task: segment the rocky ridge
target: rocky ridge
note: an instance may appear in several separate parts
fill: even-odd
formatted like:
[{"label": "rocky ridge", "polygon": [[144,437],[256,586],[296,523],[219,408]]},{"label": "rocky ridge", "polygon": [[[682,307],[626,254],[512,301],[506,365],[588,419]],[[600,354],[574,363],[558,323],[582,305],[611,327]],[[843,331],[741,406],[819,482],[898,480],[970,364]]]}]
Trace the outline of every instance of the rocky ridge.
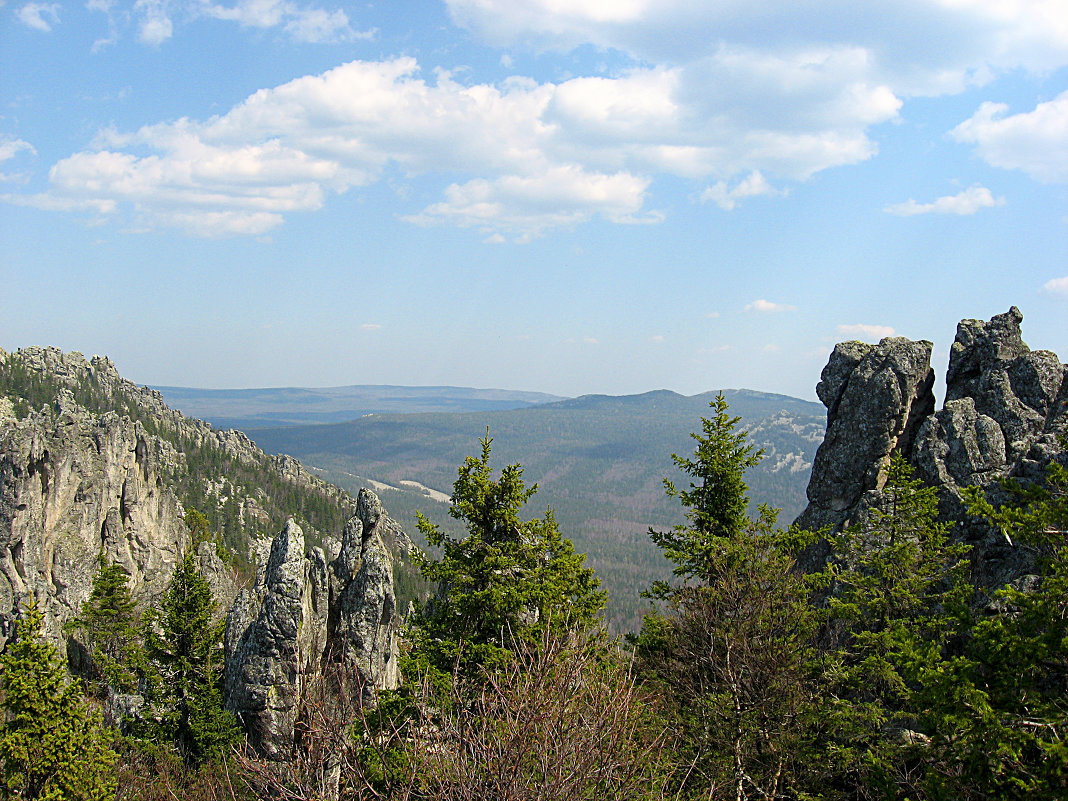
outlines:
[{"label": "rocky ridge", "polygon": [[[816,456],[808,489],[809,505],[796,521],[803,528],[839,530],[864,520],[879,503],[891,454],[899,451],[913,466],[917,476],[938,489],[940,518],[957,522],[954,536],[975,546],[979,580],[989,586],[998,586],[1029,571],[1029,555],[983,521],[967,517],[961,491],[968,486],[981,487],[996,504],[1007,499],[999,481],[1010,477],[1025,482],[1042,481],[1051,459],[1068,459],[1059,440],[1068,434],[1068,369],[1051,351],[1031,350],[1021,339],[1022,312],[1014,307],[988,321],[964,320],[958,326],[950,356],[945,404],[935,412],[930,342],[887,337],[877,345],[849,341],[835,346],[816,391],[828,411],[826,434]],[[812,568],[826,559],[826,546],[813,549],[806,558]]]},{"label": "rocky ridge", "polygon": [[[293,518],[279,527],[270,543],[252,538],[244,558],[259,566],[255,580],[245,588],[211,543],[202,543],[198,552],[201,569],[212,587],[221,614],[228,615],[226,660],[227,702],[248,725],[254,744],[273,754],[292,741],[295,712],[305,687],[330,661],[357,675],[360,687],[396,686],[397,619],[393,580],[396,549],[412,547],[405,533],[387,516],[374,493],[362,491],[357,499],[317,478],[290,456],[269,457],[239,432],[221,432],[166,407],[157,393],[121,379],[109,360],[34,347],[11,355],[0,351],[0,581],[0,647],[5,642],[22,607],[35,596],[45,612],[47,634],[66,652],[75,671],[84,666],[85,650],[63,630],[90,594],[99,554],[120,564],[130,577],[130,590],[142,608],[157,602],[189,543],[177,481],[209,484],[203,497],[212,498],[212,489],[235,492],[224,469],[243,466],[248,476],[262,470],[274,489],[300,489],[299,503],[318,497],[343,509],[348,522],[337,531],[314,532],[314,542]],[[264,526],[265,506],[280,506],[259,487],[249,486],[238,513]],[[186,454],[206,443],[224,471],[192,475]]]}]

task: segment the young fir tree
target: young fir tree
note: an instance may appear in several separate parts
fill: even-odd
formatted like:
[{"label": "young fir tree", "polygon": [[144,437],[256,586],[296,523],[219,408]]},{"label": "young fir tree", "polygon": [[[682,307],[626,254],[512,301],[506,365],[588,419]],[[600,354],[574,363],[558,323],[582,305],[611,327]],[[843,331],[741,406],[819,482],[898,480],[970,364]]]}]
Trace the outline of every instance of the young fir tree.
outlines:
[{"label": "young fir tree", "polygon": [[670,481],[664,481],[669,496],[681,500],[688,521],[666,532],[651,531],[651,538],[664,549],[682,583],[656,582],[649,595],[666,603],[665,612],[648,615],[636,643],[643,668],[664,690],[680,731],[678,790],[681,797],[778,799],[797,796],[813,783],[815,762],[810,754],[819,728],[818,658],[813,644],[818,618],[809,603],[809,581],[795,570],[794,555],[806,540],[801,533],[776,529],[776,511],[763,506],[756,521],[748,517],[744,472],[763,456],[737,428],[740,418],[730,416],[722,393],[711,404],[714,416],[702,419],[702,432],[691,435],[698,442],[692,459],[672,455],[676,465],[690,478],[689,489],[680,490]]},{"label": "young fir tree", "polygon": [[92,657],[94,677],[99,695],[105,695],[109,686],[120,692],[135,692],[137,688],[137,668],[143,655],[138,631],[139,617],[129,587],[129,576],[119,563],[108,563],[102,552],[99,557],[99,570],[94,580],[90,597],[84,602],[79,616],[68,625],[68,629],[81,634]]},{"label": "young fir tree", "polygon": [[114,797],[116,785],[114,770],[116,755],[107,745],[111,735],[103,727],[98,715],[87,707],[76,684],[69,681],[54,646],[44,640],[42,629],[43,616],[34,600],[19,621],[15,640],[9,642],[0,659],[0,681],[3,693],[4,720],[0,727],[0,764],[2,768],[1,797],[31,801],[103,801]]},{"label": "young fir tree", "polygon": [[521,465],[508,465],[494,481],[489,462],[492,440],[486,435],[479,458],[467,457],[453,486],[451,516],[465,523],[468,535],[455,540],[421,515],[418,526],[430,545],[441,549],[441,558],[417,557],[423,577],[439,586],[439,592],[414,618],[411,633],[417,671],[429,668],[441,675],[458,670],[461,678],[472,676],[481,665],[490,668],[503,664],[514,641],[536,642],[544,628],[586,627],[598,619],[606,597],[592,570],[583,567],[584,555],[575,553],[571,542],[562,536],[550,509],[542,519],[521,520],[521,508],[538,490],[524,484]]},{"label": "young fir tree", "polygon": [[199,764],[222,753],[225,748],[239,739],[240,729],[234,716],[223,708],[221,691],[223,622],[213,623],[215,606],[210,587],[199,571],[192,554],[187,554],[179,563],[158,610],[153,609],[147,614],[144,628],[146,705],[149,717],[143,725],[141,733],[159,742],[173,744],[188,763]]}]

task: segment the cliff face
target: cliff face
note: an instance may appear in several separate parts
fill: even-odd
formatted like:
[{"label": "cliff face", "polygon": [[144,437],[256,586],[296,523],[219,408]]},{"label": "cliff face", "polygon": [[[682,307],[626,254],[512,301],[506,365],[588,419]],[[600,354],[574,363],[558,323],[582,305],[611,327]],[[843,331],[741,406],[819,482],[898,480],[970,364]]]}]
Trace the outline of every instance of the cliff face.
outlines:
[{"label": "cliff face", "polygon": [[[36,348],[11,355],[0,355],[0,461],[0,648],[6,641],[21,610],[32,596],[38,598],[46,618],[46,631],[79,669],[85,651],[62,631],[89,596],[101,553],[127,571],[133,596],[142,608],[154,604],[165,590],[189,540],[179,486],[221,509],[230,503],[244,532],[263,532],[280,509],[315,507],[348,522],[334,531],[314,532],[325,547],[309,546],[303,528],[292,519],[279,526],[268,551],[261,539],[244,539],[248,552],[239,556],[259,565],[255,584],[246,590],[208,542],[197,553],[221,614],[227,615],[226,701],[248,725],[254,744],[271,754],[291,741],[301,694],[329,662],[352,670],[361,686],[396,687],[397,619],[390,547],[411,547],[408,538],[384,512],[374,493],[362,492],[357,500],[312,475],[295,458],[267,456],[239,432],[220,432],[165,407],[157,394],[122,380],[108,360]],[[208,472],[198,472],[189,465],[193,454],[208,462]],[[113,406],[123,411],[93,411],[84,405]],[[244,470],[241,485],[227,471]]]},{"label": "cliff face", "polygon": [[33,595],[42,601],[50,634],[59,642],[62,624],[74,617],[89,594],[97,567],[98,552],[122,565],[129,575],[132,592],[148,604],[162,593],[180,556],[186,535],[180,502],[164,485],[161,476],[163,465],[178,458],[176,453],[137,424],[113,414],[96,417],[74,403],[69,393],[62,393],[52,409],[43,409],[18,422],[8,416],[0,428],[0,637],[5,642],[20,607]]},{"label": "cliff face", "polygon": [[[963,320],[958,327],[948,367],[946,400],[941,410],[935,412],[930,363],[931,343],[888,337],[875,346],[852,342],[837,345],[816,389],[828,410],[827,434],[817,453],[808,490],[809,505],[796,522],[814,530],[828,525],[837,530],[864,519],[869,510],[877,505],[891,454],[900,451],[914,467],[917,476],[938,489],[941,518],[956,521],[955,536],[976,546],[981,580],[993,586],[1018,576],[1028,568],[1026,555],[981,521],[967,518],[960,489],[978,485],[996,501],[1006,500],[997,480],[1010,476],[1028,482],[1042,479],[1050,460],[1067,458],[1057,440],[1068,433],[1068,370],[1051,351],[1031,351],[1021,338],[1022,313],[1015,307],[989,321]],[[817,548],[809,556],[813,567],[827,555]]]}]

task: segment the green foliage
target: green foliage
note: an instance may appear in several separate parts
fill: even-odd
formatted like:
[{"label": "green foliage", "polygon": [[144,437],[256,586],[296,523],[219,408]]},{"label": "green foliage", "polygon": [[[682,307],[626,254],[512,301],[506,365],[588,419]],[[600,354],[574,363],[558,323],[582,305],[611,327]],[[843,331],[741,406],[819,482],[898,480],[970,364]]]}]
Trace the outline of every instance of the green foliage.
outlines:
[{"label": "green foliage", "polygon": [[545,628],[585,627],[597,620],[605,599],[592,570],[583,567],[584,555],[576,554],[571,543],[561,535],[550,509],[542,519],[521,520],[519,511],[538,489],[524,485],[521,465],[508,465],[494,481],[489,463],[492,440],[485,436],[480,458],[468,457],[458,471],[449,515],[465,524],[467,535],[457,540],[420,515],[419,528],[431,545],[442,550],[440,560],[424,555],[416,557],[424,578],[439,585],[438,596],[418,611],[410,630],[417,669],[472,676],[478,666],[494,667],[508,658],[507,642],[535,640]]},{"label": "green foliage", "polygon": [[776,511],[763,506],[756,521],[748,517],[744,472],[758,463],[762,454],[746,442],[745,434],[736,430],[740,418],[728,416],[726,402],[721,394],[712,404],[715,416],[703,419],[693,458],[673,457],[676,465],[692,479],[686,491],[665,480],[666,492],[683,503],[688,523],[666,532],[649,532],[676,565],[675,574],[689,580],[679,587],[658,581],[650,594],[666,603],[666,612],[649,614],[635,642],[643,669],[668,700],[680,738],[681,779],[676,791],[683,797],[795,797],[813,783],[817,765],[812,755],[822,718],[819,688],[820,656],[814,644],[820,617],[810,603],[810,581],[795,570],[794,554],[812,538],[799,532],[776,529]]},{"label": "green foliage", "polygon": [[103,801],[114,797],[115,783],[113,772],[116,756],[108,746],[109,734],[96,714],[87,707],[76,684],[69,682],[55,648],[44,640],[42,630],[43,615],[33,601],[19,623],[16,638],[0,656],[5,719],[0,729],[0,762],[2,766],[1,797],[32,801]]},{"label": "green foliage", "polygon": [[[696,579],[703,583],[711,583],[716,576],[722,545],[744,533],[749,523],[747,488],[744,478],[745,470],[759,464],[764,452],[749,443],[746,432],[736,430],[741,418],[728,416],[728,403],[720,392],[709,405],[715,414],[708,418],[702,417],[702,431],[690,435],[698,443],[692,458],[671,454],[675,465],[690,478],[689,488],[679,490],[671,480],[664,479],[667,497],[678,499],[686,509],[687,524],[678,524],[668,531],[649,530],[650,537],[676,566],[674,571],[677,576]],[[654,586],[653,594],[661,598],[667,597],[671,591],[662,583]],[[771,514],[770,510],[761,510],[762,517]]]},{"label": "green foliage", "polygon": [[937,522],[937,491],[912,477],[911,466],[897,453],[889,466],[882,507],[873,510],[871,520],[830,539],[836,553],[823,578],[831,590],[827,619],[835,636],[833,680],[830,687],[835,727],[829,751],[845,783],[860,786],[879,797],[912,797],[923,780],[922,764],[930,758],[929,742],[938,735],[947,698],[960,666],[959,654],[971,623],[970,603],[975,593],[969,579],[968,546],[951,544],[948,537],[950,525]]},{"label": "green foliage", "polygon": [[104,697],[109,686],[121,692],[134,692],[137,688],[137,668],[144,658],[139,636],[139,617],[129,587],[129,577],[120,564],[107,562],[102,552],[99,557],[99,571],[95,577],[89,598],[83,604],[79,616],[68,624],[68,630],[81,634],[92,657],[98,695]]},{"label": "green foliage", "polygon": [[961,701],[946,711],[939,747],[950,769],[931,778],[936,795],[943,798],[1060,799],[1068,796],[1068,561],[1065,533],[1068,529],[1068,470],[1056,461],[1050,465],[1046,483],[1024,488],[1009,482],[1017,502],[996,509],[977,491],[970,492],[970,512],[986,517],[1020,547],[1035,549],[1039,557],[1039,576],[1002,588],[996,595],[993,613],[979,620],[955,680],[956,686],[966,688]]},{"label": "green foliage", "polygon": [[150,610],[145,617],[144,636],[146,657],[145,680],[145,696],[148,718],[141,725],[138,733],[160,743],[173,744],[188,763],[195,765],[219,754],[240,738],[240,730],[233,715],[222,708],[221,678],[223,657],[221,647],[224,622],[213,623],[215,605],[209,585],[201,575],[191,554],[187,554],[179,564],[158,610]]}]

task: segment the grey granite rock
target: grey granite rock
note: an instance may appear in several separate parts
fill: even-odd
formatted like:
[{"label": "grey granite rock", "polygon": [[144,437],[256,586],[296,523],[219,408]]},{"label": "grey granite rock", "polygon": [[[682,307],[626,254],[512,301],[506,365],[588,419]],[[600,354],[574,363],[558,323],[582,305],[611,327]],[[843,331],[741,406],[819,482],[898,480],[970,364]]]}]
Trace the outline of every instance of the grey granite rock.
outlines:
[{"label": "grey granite rock", "polygon": [[934,375],[930,365],[932,343],[924,341],[913,342],[903,338],[886,338],[874,346],[859,342],[846,342],[836,346],[817,386],[817,394],[828,409],[827,432],[815,458],[808,492],[809,506],[797,521],[801,526],[817,529],[827,526],[840,526],[857,506],[865,492],[880,489],[885,479],[885,469],[891,453],[899,449],[909,454],[921,422],[934,408]]},{"label": "grey granite rock", "polygon": [[[815,461],[809,487],[809,505],[796,522],[813,530],[826,526],[836,530],[865,519],[868,511],[879,503],[883,470],[891,453],[899,450],[912,464],[918,477],[939,490],[940,518],[955,522],[955,538],[975,545],[976,578],[989,586],[997,586],[1024,574],[1033,567],[1030,556],[984,522],[968,516],[962,494],[964,487],[980,487],[995,504],[1009,500],[999,481],[1010,476],[1025,482],[1042,480],[1052,459],[1067,460],[1060,438],[1068,431],[1068,370],[1051,351],[1031,351],[1021,337],[1022,314],[1016,307],[987,321],[963,320],[958,327],[948,367],[946,401],[942,409],[934,412],[929,369],[924,369],[930,354],[931,343],[884,339],[878,347],[850,342],[835,347],[816,392],[828,408],[828,429]],[[812,548],[802,563],[813,569],[828,555],[825,547]]]},{"label": "grey granite rock", "polygon": [[382,531],[392,524],[374,493],[362,489],[357,500],[357,512],[346,525],[338,556],[328,566],[321,548],[307,548],[300,528],[291,520],[274,539],[268,564],[254,587],[239,594],[227,622],[225,689],[228,704],[246,726],[252,746],[269,758],[282,758],[292,746],[303,700],[314,682],[326,675],[337,676],[339,670],[354,679],[334,691],[355,692],[370,698],[375,688],[394,688],[400,679],[397,668],[399,620],[397,616],[390,554],[382,540]]},{"label": "grey granite rock", "polygon": [[20,421],[10,421],[0,429],[0,645],[6,639],[20,607],[35,595],[45,612],[46,631],[62,649],[66,645],[61,626],[77,614],[90,593],[99,553],[123,566],[130,577],[131,593],[144,605],[161,596],[181,554],[187,534],[178,500],[164,485],[165,464],[177,457],[166,443],[146,434],[141,425],[111,413],[96,417],[76,405],[69,393],[61,394],[53,408],[45,408]]}]

